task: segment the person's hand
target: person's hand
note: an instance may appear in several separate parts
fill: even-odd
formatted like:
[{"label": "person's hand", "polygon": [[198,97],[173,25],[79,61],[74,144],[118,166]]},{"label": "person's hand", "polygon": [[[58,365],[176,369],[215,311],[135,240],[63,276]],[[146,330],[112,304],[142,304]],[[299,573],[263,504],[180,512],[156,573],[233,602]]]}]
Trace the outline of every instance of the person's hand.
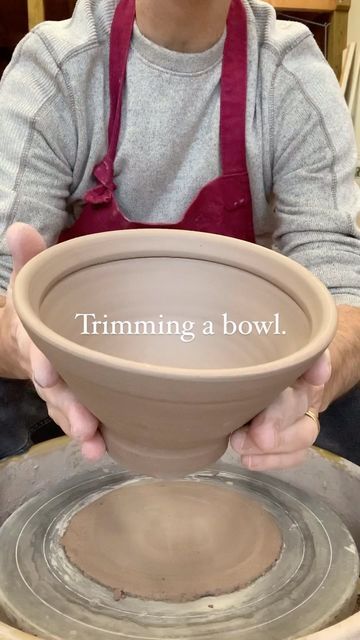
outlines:
[{"label": "person's hand", "polygon": [[49,415],[61,428],[68,435],[80,442],[82,453],[86,458],[95,460],[101,458],[105,451],[105,444],[98,430],[99,422],[84,406],[79,403],[74,395],[59,376],[50,363],[29,338],[14,309],[12,298],[12,286],[18,272],[26,262],[46,248],[45,242],[39,233],[28,225],[17,223],[8,228],[7,240],[13,259],[13,273],[2,317],[1,328],[3,336],[7,335],[6,342],[7,360],[13,364],[12,369],[13,374],[19,378],[30,378],[33,382],[36,390],[40,397],[46,402]]},{"label": "person's hand", "polygon": [[293,387],[286,388],[270,406],[255,417],[249,424],[233,433],[230,439],[231,447],[241,456],[241,463],[248,468],[258,470],[266,470],[290,467],[301,463],[319,434],[316,422],[310,417],[305,415],[305,411],[312,410],[316,415],[321,408],[324,388],[330,377],[331,371],[330,354],[327,350],[306,373],[297,382]]}]

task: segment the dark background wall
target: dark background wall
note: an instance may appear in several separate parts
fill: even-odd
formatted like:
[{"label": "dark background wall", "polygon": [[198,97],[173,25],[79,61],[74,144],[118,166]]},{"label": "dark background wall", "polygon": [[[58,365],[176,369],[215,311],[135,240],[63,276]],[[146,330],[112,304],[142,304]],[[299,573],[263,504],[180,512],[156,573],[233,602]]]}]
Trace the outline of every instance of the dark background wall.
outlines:
[{"label": "dark background wall", "polygon": [[[19,40],[27,33],[28,27],[27,0],[0,0],[0,77],[3,70],[11,58],[12,52]],[[293,19],[305,22],[312,30],[320,48],[324,51],[326,46],[326,26],[329,21],[329,16],[325,14],[308,13],[284,12],[278,11],[279,18],[288,19]],[[64,19],[70,16],[72,12],[75,0],[45,0],[46,19],[53,20],[59,20]]]},{"label": "dark background wall", "polygon": [[[28,25],[27,4],[26,0],[0,0],[0,75],[10,59],[14,48],[19,41],[28,31]],[[46,9],[46,19],[53,20],[60,20],[69,17],[71,13],[72,0],[49,0],[45,3]]]}]

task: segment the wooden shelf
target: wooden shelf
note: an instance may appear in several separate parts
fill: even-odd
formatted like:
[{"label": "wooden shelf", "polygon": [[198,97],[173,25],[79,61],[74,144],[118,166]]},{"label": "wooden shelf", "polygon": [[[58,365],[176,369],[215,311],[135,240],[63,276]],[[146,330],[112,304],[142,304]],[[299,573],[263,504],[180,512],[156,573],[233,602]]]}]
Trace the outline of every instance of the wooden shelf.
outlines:
[{"label": "wooden shelf", "polygon": [[29,29],[31,29],[39,23],[45,20],[45,9],[43,0],[27,0],[28,14]]},{"label": "wooden shelf", "polygon": [[276,9],[280,10],[297,11],[331,12],[337,9],[337,0],[265,0],[270,4]]},{"label": "wooden shelf", "polygon": [[28,24],[30,29],[46,19],[53,20],[61,20],[70,16],[74,10],[75,0],[26,0],[28,9]]},{"label": "wooden shelf", "polygon": [[313,12],[319,14],[323,13],[329,15],[326,21],[328,26],[327,39],[327,58],[335,73],[339,80],[340,79],[342,64],[342,54],[347,45],[348,16],[352,0],[264,0],[275,8],[278,12],[285,12],[294,13],[295,19],[303,11],[305,15]]}]

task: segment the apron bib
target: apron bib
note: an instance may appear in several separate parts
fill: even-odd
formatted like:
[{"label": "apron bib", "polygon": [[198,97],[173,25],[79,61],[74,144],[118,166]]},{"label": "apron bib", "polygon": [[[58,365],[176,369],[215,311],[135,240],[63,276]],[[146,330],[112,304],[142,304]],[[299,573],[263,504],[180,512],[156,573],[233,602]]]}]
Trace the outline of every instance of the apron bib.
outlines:
[{"label": "apron bib", "polygon": [[126,218],[115,199],[114,166],[121,128],[122,100],[126,77],[126,70],[135,16],[135,0],[121,0],[116,9],[112,25],[110,40],[110,113],[108,127],[108,149],[106,155],[92,171],[98,185],[86,193],[81,214],[75,223],[60,234],[59,241],[99,232],[128,229],[159,227],[163,228],[191,230],[219,234],[253,242],[254,238],[251,196],[246,160],[246,142],[245,138],[247,82],[247,23],[245,10],[240,0],[232,0],[227,21],[227,35],[224,48],[221,85],[220,134],[221,166],[222,172],[220,176],[203,187],[178,223],[169,225],[137,223]]}]

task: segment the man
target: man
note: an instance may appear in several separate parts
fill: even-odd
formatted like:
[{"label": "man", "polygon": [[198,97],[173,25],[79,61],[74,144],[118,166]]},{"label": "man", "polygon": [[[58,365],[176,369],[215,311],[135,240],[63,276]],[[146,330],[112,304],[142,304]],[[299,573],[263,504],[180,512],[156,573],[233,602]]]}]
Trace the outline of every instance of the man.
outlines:
[{"label": "man", "polygon": [[[233,445],[245,466],[262,470],[299,463],[319,433],[315,413],[352,388],[360,378],[360,195],[354,183],[355,147],[350,119],[334,75],[305,27],[292,23],[278,23],[273,8],[259,0],[136,0],[100,0],[79,0],[72,21],[41,25],[19,45],[0,89],[0,137],[2,144],[0,171],[0,211],[3,227],[1,246],[1,285],[4,296],[0,322],[0,373],[5,380],[31,378],[55,423],[82,443],[83,454],[95,459],[105,451],[96,418],[83,408],[27,337],[14,312],[8,284],[13,263],[15,272],[47,243],[96,231],[151,225],[162,225],[220,233],[273,246],[312,270],[332,292],[339,308],[339,327],[334,343],[306,375],[231,439]],[[17,427],[9,423],[2,426],[6,433]]]}]

